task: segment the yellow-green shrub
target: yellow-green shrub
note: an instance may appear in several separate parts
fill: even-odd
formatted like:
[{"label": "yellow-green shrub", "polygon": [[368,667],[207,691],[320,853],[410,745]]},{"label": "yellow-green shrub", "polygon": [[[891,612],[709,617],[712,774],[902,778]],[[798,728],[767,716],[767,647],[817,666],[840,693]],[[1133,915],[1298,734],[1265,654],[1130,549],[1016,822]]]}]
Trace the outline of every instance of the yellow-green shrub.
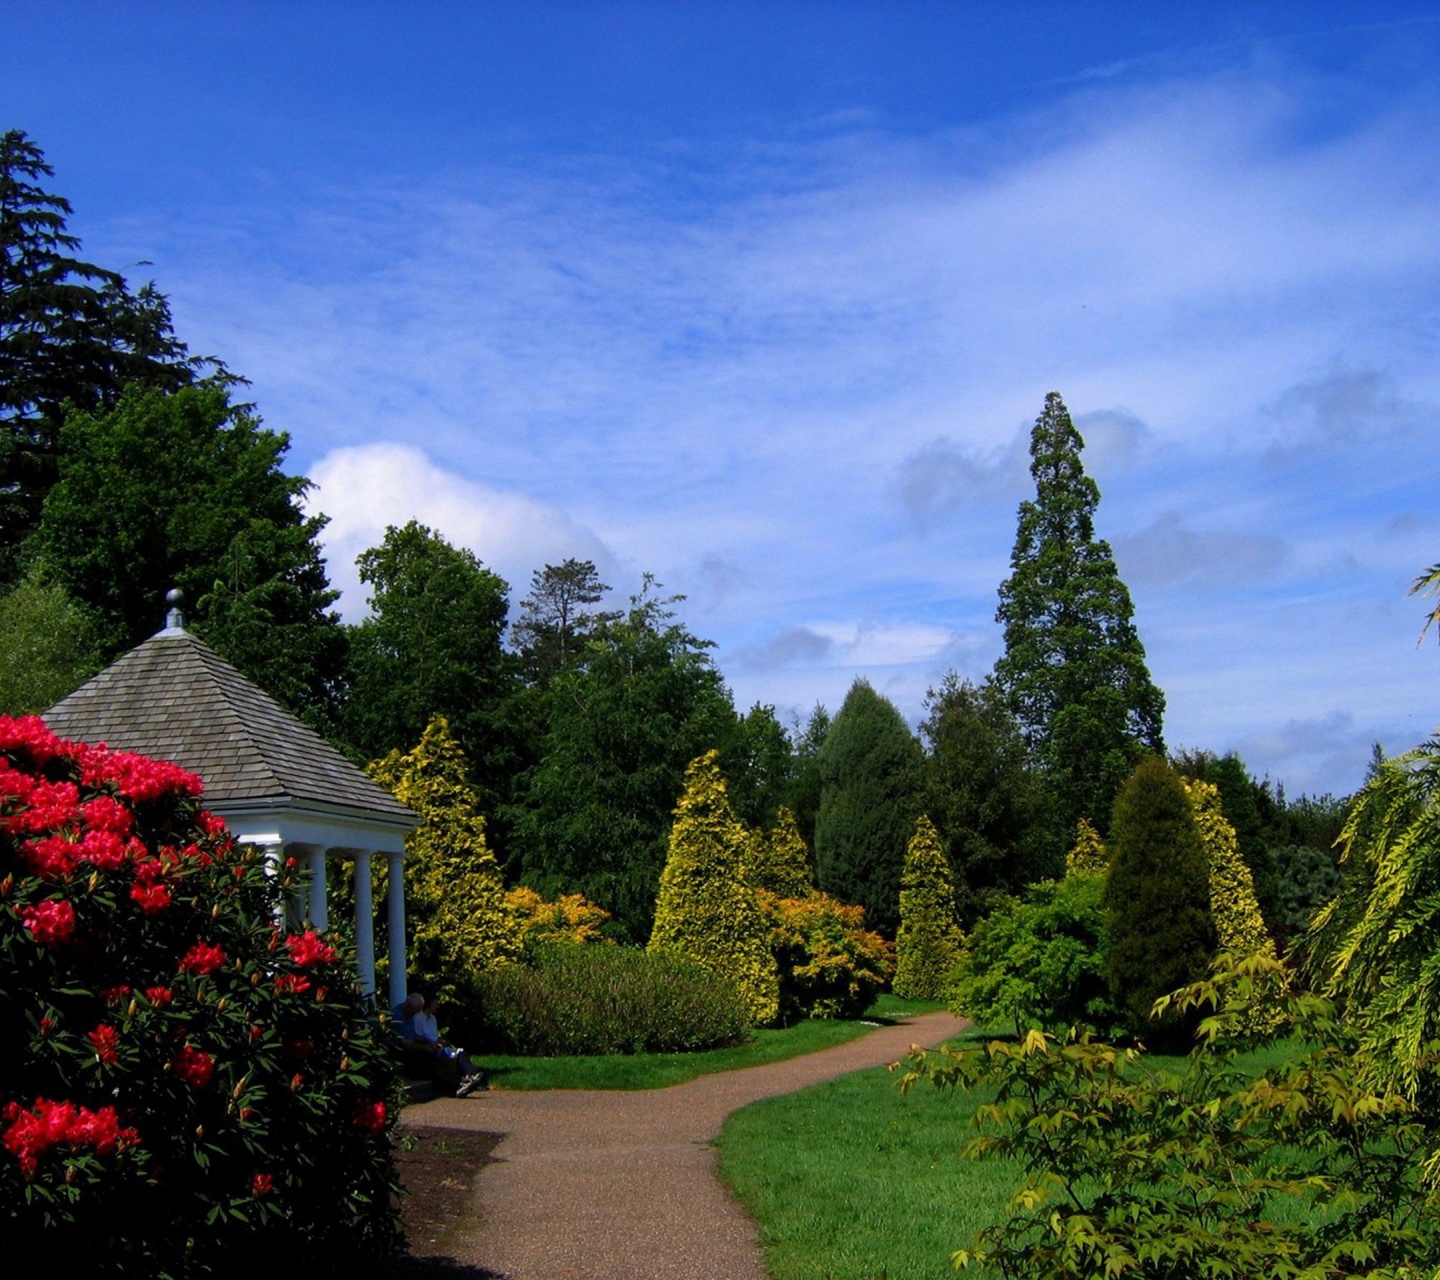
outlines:
[{"label": "yellow-green shrub", "polygon": [[1241,958],[1258,955],[1275,958],[1275,949],[1259,908],[1251,873],[1240,852],[1234,829],[1223,814],[1219,789],[1204,780],[1191,780],[1185,786],[1208,859],[1211,908],[1220,949]]},{"label": "yellow-green shrub", "polygon": [[897,964],[893,986],[894,994],[907,998],[943,998],[948,980],[963,947],[963,936],[956,922],[953,878],[936,830],[928,817],[921,815],[908,844],[899,894],[900,922],[897,938]]},{"label": "yellow-green shrub", "polygon": [[864,908],[847,905],[816,891],[801,897],[785,898],[762,889],[758,891],[759,906],[770,928],[770,945],[779,969],[781,1021],[787,1023],[806,1016],[820,1019],[861,1017],[894,971],[894,948],[884,937],[864,928]]},{"label": "yellow-green shrub", "polygon": [[769,932],[759,907],[756,894],[744,878],[742,857],[747,834],[730,807],[726,785],[720,773],[717,750],[693,760],[686,772],[685,789],[676,807],[666,864],[661,879],[649,951],[673,951],[688,956],[736,986],[754,1023],[771,1023],[778,1015],[779,985],[777,967],[769,946]]},{"label": "yellow-green shrub", "polygon": [[1109,868],[1109,855],[1104,843],[1095,827],[1083,816],[1077,823],[1077,840],[1066,856],[1066,875],[1105,875]]},{"label": "yellow-green shrub", "polygon": [[486,841],[477,797],[467,781],[466,758],[443,717],[433,718],[417,746],[407,754],[394,751],[366,767],[369,775],[417,813],[421,822],[406,839],[405,879],[407,923],[410,927],[408,966],[418,985],[447,1001],[460,1001],[475,975],[521,956],[520,936],[513,914],[506,908],[501,871]]},{"label": "yellow-green shrub", "polygon": [[578,893],[562,895],[553,902],[547,901],[535,890],[526,886],[517,886],[506,893],[504,899],[505,907],[511,914],[518,937],[526,954],[531,955],[540,947],[558,943],[582,944],[608,942],[600,930],[610,914]]},{"label": "yellow-green shrub", "polygon": [[793,811],[782,806],[772,827],[751,832],[745,849],[745,870],[748,881],[755,889],[762,889],[782,898],[804,898],[816,889],[814,877],[803,838],[799,831]]}]

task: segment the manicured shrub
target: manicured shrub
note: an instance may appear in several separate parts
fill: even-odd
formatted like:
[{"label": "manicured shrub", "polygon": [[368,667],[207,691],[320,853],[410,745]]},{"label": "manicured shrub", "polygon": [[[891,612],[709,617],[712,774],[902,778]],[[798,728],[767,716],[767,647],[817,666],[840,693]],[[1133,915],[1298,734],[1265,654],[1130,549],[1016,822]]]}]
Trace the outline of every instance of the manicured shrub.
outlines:
[{"label": "manicured shrub", "polygon": [[744,1004],[734,986],[691,959],[668,951],[649,953],[621,946],[578,946],[561,944],[539,949],[532,965],[506,965],[478,976],[476,988],[487,1047],[495,1051],[540,1056],[690,1051],[734,1043],[743,1038],[748,1025]]},{"label": "manicured shrub", "polygon": [[864,928],[864,910],[815,891],[801,898],[783,898],[762,889],[758,894],[761,910],[770,929],[770,945],[780,974],[780,1021],[786,1025],[801,1018],[855,1018],[862,1015],[894,971],[894,948],[885,938]]},{"label": "manicured shrub", "polygon": [[746,834],[731,808],[715,750],[695,759],[687,770],[685,788],[676,808],[667,861],[661,878],[649,951],[669,951],[688,956],[740,990],[750,1022],[761,1026],[774,1020],[778,1013],[779,977],[769,944],[769,932],[760,911],[755,891],[744,879],[743,857]]},{"label": "manicured shrub", "polygon": [[1109,944],[1107,967],[1112,996],[1133,1034],[1148,1039],[1171,1039],[1183,1044],[1188,1040],[1188,1027],[1174,1014],[1162,1024],[1151,1020],[1153,1001],[1203,976],[1216,944],[1209,902],[1208,860],[1182,780],[1161,757],[1150,757],[1139,765],[1116,797],[1110,831],[1111,867],[1105,890]]},{"label": "manicured shrub", "polygon": [[248,1275],[277,1262],[325,1275],[390,1249],[396,1241],[390,1137],[393,1072],[387,1036],[356,995],[354,971],[337,938],[280,930],[274,923],[293,868],[272,877],[256,851],[235,846],[219,821],[200,810],[200,780],[171,764],[57,740],[38,718],[0,719],[0,1214],[12,1246],[35,1241],[55,1274]]},{"label": "manicured shrub", "polygon": [[957,1016],[970,1018],[982,1026],[1013,1027],[1017,1034],[1034,1026],[1057,1032],[1082,1023],[1105,1034],[1120,1028],[1106,977],[1104,882],[1101,876],[1076,874],[1059,881],[1047,881],[1031,886],[1023,899],[1008,899],[975,925],[952,977],[951,1007]]},{"label": "manicured shrub", "polygon": [[899,897],[900,923],[896,942],[897,962],[893,986],[895,994],[904,998],[937,999],[944,997],[948,980],[963,945],[963,937],[955,919],[955,898],[953,878],[936,830],[928,817],[921,814],[907,848]]},{"label": "manicured shrub", "polygon": [[443,716],[431,719],[418,745],[406,754],[395,750],[366,767],[370,776],[416,812],[421,822],[406,838],[405,878],[408,970],[417,987],[449,1003],[461,1003],[476,974],[519,957],[522,944],[513,914],[506,909],[504,884],[496,859],[488,847],[478,797],[468,782],[466,757]]}]

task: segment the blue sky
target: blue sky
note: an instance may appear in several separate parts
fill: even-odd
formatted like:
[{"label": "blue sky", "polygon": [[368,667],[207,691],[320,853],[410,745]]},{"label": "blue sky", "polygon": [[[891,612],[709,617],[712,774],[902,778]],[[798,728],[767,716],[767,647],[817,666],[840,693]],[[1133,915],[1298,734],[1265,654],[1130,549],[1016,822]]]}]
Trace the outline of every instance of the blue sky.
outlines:
[{"label": "blue sky", "polygon": [[181,336],[248,377],[265,422],[292,435],[291,465],[311,478],[346,616],[364,613],[352,557],[411,516],[471,548],[524,596],[532,570],[570,555],[593,558],[621,598],[649,571],[686,599],[683,620],[708,639],[742,709],[759,700],[800,718],[865,675],[913,720],[946,669],[981,680],[1002,646],[993,615],[1027,478],[1027,432],[1050,389],[1065,395],[1103,495],[1097,522],[1131,590],[1152,673],[1166,693],[1169,745],[1236,751],[1293,793],[1353,790],[1377,741],[1398,752],[1435,730],[1440,656],[1407,585],[1440,557],[1440,366],[1440,15],[1418,4],[487,4],[84,4],[9,0],[0,19],[0,128],[22,127],[45,149],[90,259],[155,281],[172,299]]}]

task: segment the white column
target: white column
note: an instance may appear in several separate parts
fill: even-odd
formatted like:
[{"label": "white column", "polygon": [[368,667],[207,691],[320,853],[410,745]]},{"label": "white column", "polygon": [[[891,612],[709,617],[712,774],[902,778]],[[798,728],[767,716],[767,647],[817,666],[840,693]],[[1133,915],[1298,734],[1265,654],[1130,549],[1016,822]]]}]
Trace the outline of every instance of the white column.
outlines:
[{"label": "white column", "polygon": [[309,880],[307,914],[310,922],[317,931],[324,932],[328,927],[327,884],[326,877],[326,849],[322,847],[312,847],[308,854],[310,875]]},{"label": "white column", "polygon": [[374,972],[373,906],[370,870],[370,852],[366,850],[354,850],[354,882],[357,965],[362,997],[373,997],[375,989]]},{"label": "white column", "polygon": [[390,852],[387,856],[388,872],[388,891],[387,895],[389,950],[389,995],[391,1008],[401,1003],[407,996],[407,972],[404,887],[404,854]]},{"label": "white column", "polygon": [[[266,873],[277,886],[283,877],[284,844],[276,842],[258,846],[261,852]],[[275,924],[283,933],[290,928],[293,903],[290,893],[282,891],[279,896],[275,910]]]}]

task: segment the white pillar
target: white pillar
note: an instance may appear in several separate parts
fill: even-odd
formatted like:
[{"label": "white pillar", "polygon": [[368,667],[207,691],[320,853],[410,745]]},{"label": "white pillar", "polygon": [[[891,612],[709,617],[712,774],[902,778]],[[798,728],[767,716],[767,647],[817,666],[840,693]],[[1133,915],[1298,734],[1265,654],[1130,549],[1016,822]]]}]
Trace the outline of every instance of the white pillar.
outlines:
[{"label": "white pillar", "polygon": [[[259,846],[267,875],[278,885],[283,876],[284,844],[276,842]],[[291,893],[281,891],[275,910],[275,924],[283,933],[290,928],[293,903]]]},{"label": "white pillar", "polygon": [[375,990],[374,969],[373,909],[370,870],[370,853],[366,850],[354,850],[354,882],[357,965],[362,997],[372,998]]},{"label": "white pillar", "polygon": [[307,915],[310,922],[317,931],[322,932],[328,929],[328,916],[326,870],[326,849],[322,847],[312,847],[308,854],[310,874],[309,882]]},{"label": "white pillar", "polygon": [[389,995],[391,1008],[401,1003],[407,996],[407,972],[404,885],[404,854],[390,852],[387,856],[388,872],[388,892],[387,896],[389,949]]}]

